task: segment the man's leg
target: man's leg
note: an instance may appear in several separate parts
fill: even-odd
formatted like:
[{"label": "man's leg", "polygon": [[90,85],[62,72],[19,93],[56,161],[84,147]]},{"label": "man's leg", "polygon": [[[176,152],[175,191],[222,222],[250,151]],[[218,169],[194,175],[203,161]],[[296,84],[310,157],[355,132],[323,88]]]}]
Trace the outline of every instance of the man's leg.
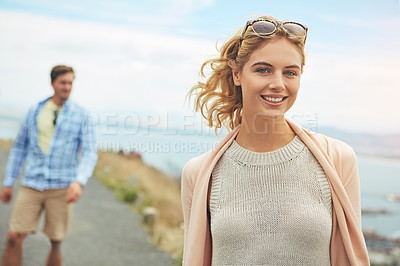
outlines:
[{"label": "man's leg", "polygon": [[5,249],[3,253],[2,262],[1,266],[22,266],[22,246],[23,242],[26,237],[26,233],[9,232],[8,236],[7,237]]},{"label": "man's leg", "polygon": [[51,240],[51,249],[47,259],[47,266],[61,266],[62,264],[61,244],[61,241],[55,241]]},{"label": "man's leg", "polygon": [[42,208],[42,192],[22,186],[19,190],[14,204],[10,222],[10,228],[6,243],[5,249],[3,254],[2,263],[3,266],[16,265],[22,265],[22,244],[28,233],[32,233],[36,231]]},{"label": "man's leg", "polygon": [[67,204],[66,201],[67,193],[67,189],[51,189],[45,191],[46,195],[45,206],[45,222],[44,226],[43,231],[49,238],[51,243],[51,249],[48,257],[47,264],[49,266],[57,266],[62,264],[62,256],[61,245],[62,241],[67,233],[71,216],[72,208],[72,204]]}]

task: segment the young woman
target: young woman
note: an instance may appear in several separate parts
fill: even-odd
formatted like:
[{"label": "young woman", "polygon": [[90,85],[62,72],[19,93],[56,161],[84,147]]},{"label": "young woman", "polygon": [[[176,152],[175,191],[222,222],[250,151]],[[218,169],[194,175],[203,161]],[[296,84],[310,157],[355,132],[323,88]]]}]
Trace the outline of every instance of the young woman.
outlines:
[{"label": "young woman", "polygon": [[305,61],[304,48],[308,27],[296,22],[281,22],[266,16],[247,22],[245,28],[224,44],[219,57],[204,62],[201,74],[207,66],[213,71],[205,83],[199,82],[189,93],[196,96],[195,105],[207,120],[211,127],[220,128],[223,124],[232,130],[213,150],[189,161],[183,169],[182,180],[182,200],[185,224],[183,265],[369,265],[368,255],[361,228],[360,192],[356,158],[353,149],[343,142],[304,129],[285,118],[285,114],[295,102]]}]

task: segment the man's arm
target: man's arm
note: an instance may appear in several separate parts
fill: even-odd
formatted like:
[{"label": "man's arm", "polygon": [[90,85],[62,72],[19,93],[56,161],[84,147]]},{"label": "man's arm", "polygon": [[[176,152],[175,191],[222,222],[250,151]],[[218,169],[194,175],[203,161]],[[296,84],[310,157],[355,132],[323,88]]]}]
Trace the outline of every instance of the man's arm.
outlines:
[{"label": "man's arm", "polygon": [[79,138],[80,144],[80,148],[81,156],[78,168],[76,180],[69,186],[67,193],[66,202],[69,203],[77,202],[81,196],[83,187],[85,186],[88,180],[92,175],[94,168],[96,164],[98,155],[97,152],[97,148],[95,138],[94,128],[89,116],[86,112],[83,120]]},{"label": "man's arm", "polygon": [[6,171],[5,179],[3,184],[3,188],[0,195],[1,200],[5,203],[9,203],[12,198],[12,188],[21,171],[22,166],[25,160],[26,156],[28,152],[29,138],[29,118],[31,114],[32,110],[30,110],[26,116],[23,122],[16,138],[13,144],[8,160]]},{"label": "man's arm", "polygon": [[80,143],[81,156],[78,168],[76,181],[80,183],[83,186],[85,186],[88,180],[92,175],[98,158],[96,141],[95,136],[94,127],[88,114],[86,113],[82,124],[82,128],[80,138],[81,145]]}]

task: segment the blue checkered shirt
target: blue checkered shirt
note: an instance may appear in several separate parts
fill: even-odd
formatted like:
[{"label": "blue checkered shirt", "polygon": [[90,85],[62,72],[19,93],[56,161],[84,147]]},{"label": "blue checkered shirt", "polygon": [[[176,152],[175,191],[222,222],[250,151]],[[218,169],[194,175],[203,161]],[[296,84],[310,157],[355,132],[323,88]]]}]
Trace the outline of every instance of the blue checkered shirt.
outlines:
[{"label": "blue checkered shirt", "polygon": [[38,117],[42,109],[48,98],[29,110],[24,120],[11,150],[7,164],[6,175],[4,182],[4,186],[13,186],[18,176],[25,161],[26,161],[24,175],[21,184],[41,191],[47,189],[64,188],[68,187],[71,183],[76,181],[80,183],[84,186],[92,174],[97,161],[97,150],[95,138],[94,128],[87,111],[73,102],[69,100],[64,103],[63,109],[58,116],[55,131],[47,155],[42,152],[38,145],[38,134],[37,123]]}]

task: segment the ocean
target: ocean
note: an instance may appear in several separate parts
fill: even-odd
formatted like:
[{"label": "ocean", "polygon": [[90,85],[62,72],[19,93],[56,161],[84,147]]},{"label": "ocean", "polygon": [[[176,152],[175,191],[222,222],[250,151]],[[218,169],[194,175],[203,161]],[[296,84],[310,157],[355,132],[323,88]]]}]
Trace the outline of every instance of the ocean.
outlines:
[{"label": "ocean", "polygon": [[395,238],[400,238],[400,201],[389,201],[386,196],[390,194],[400,195],[400,163],[379,158],[367,157],[358,156],[358,161],[360,180],[361,196],[362,208],[375,211],[384,210],[388,214],[371,214],[362,216],[362,223],[363,229],[373,229],[378,233],[385,236]]},{"label": "ocean", "polygon": [[[129,152],[134,151],[140,153],[144,162],[155,167],[168,175],[172,178],[179,179],[183,167],[188,160],[201,154],[215,147],[219,140],[211,131],[202,132],[194,130],[184,130],[153,127],[123,127],[104,125],[96,127],[97,137],[97,145],[100,150],[109,150]],[[400,195],[400,162],[376,157],[366,157],[358,154],[358,167],[359,167],[362,208],[371,211],[371,214],[363,214],[362,219],[363,230],[373,230],[379,234],[388,237],[400,237],[400,201],[389,201],[386,196],[390,194]],[[13,139],[17,134],[21,121],[14,119],[0,117],[0,139]]]}]

